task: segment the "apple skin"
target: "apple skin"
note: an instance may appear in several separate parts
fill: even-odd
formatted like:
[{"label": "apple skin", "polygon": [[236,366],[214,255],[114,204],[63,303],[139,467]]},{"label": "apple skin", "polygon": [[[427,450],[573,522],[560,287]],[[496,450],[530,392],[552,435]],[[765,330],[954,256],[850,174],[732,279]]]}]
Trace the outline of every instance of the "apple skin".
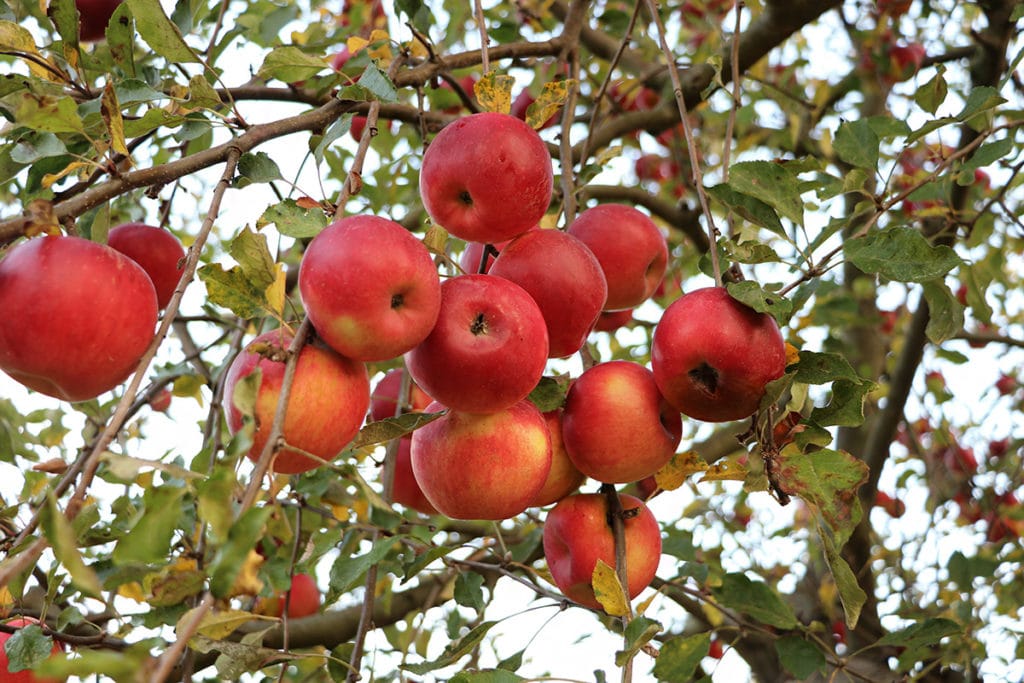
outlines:
[{"label": "apple skin", "polygon": [[392,221],[374,216],[350,216],[335,222],[318,234],[307,247],[300,266],[298,284],[303,303],[313,326],[325,343],[343,356],[364,361],[379,361],[397,357],[419,344],[430,332],[436,322],[440,305],[440,281],[431,256],[426,247],[402,226]]},{"label": "apple skin", "polygon": [[633,319],[633,309],[624,309],[619,311],[602,311],[594,327],[594,331],[599,332],[613,332],[629,324]]},{"label": "apple skin", "polygon": [[[29,670],[25,670],[14,673],[9,672],[9,659],[5,650],[6,642],[14,635],[6,632],[0,632],[0,680],[4,683],[60,683],[60,679],[36,676]],[[20,617],[4,622],[6,626],[22,627],[34,624],[39,624],[39,620],[29,617]],[[51,654],[58,654],[62,652],[60,645],[55,642],[53,646]]]},{"label": "apple skin", "polygon": [[548,354],[547,331],[542,313],[528,293],[511,281],[491,275],[463,275],[446,280],[441,287],[441,310],[434,328],[423,342],[406,354],[406,365],[413,379],[428,395],[452,409],[465,412],[488,413],[506,409],[526,397],[542,377]]},{"label": "apple skin", "polygon": [[521,235],[506,245],[490,269],[490,274],[507,279],[521,286],[537,302],[546,324],[549,343],[548,357],[561,358],[577,352],[585,342],[604,306],[607,296],[606,278],[599,262],[583,242],[569,234],[558,230],[534,230]]},{"label": "apple skin", "polygon": [[618,360],[598,364],[588,369],[573,383],[566,397],[563,420],[563,438],[566,450],[576,467],[587,476],[604,483],[628,483],[640,480],[655,473],[671,459],[681,439],[682,427],[680,415],[662,396],[650,370],[635,362]]},{"label": "apple skin", "polygon": [[582,212],[568,228],[568,232],[579,239],[594,253],[606,276],[608,292],[605,310],[616,311],[635,307],[652,296],[665,275],[669,255],[666,240],[652,220],[634,208],[619,204],[602,204]]},{"label": "apple skin", "polygon": [[453,235],[467,241],[495,243],[511,239],[535,226],[548,210],[553,190],[553,172],[551,158],[545,143],[533,129],[516,117],[507,114],[483,112],[458,119],[444,127],[430,143],[423,158],[419,181],[419,187],[424,206],[431,219]]},{"label": "apple skin", "polygon": [[79,41],[90,42],[101,40],[105,37],[105,32],[112,15],[123,0],[75,0],[75,4],[79,14]]},{"label": "apple skin", "polygon": [[[485,243],[475,242],[467,242],[463,251],[460,257],[459,264],[463,272],[467,274],[488,274],[497,257],[494,253],[489,255],[484,265],[483,273],[480,273],[480,264],[483,254]],[[503,249],[512,241],[507,240],[492,245],[499,255]],[[535,226],[529,231],[540,230],[539,226]]]},{"label": "apple skin", "polygon": [[542,489],[532,501],[529,507],[544,507],[554,503],[574,492],[581,486],[586,479],[585,475],[576,468],[565,449],[562,434],[563,410],[557,409],[543,414],[548,427],[552,446],[552,459],[550,471]]},{"label": "apple skin", "polygon": [[140,223],[126,223],[111,229],[108,234],[107,242],[110,247],[124,254],[140,265],[152,281],[157,295],[158,308],[162,310],[167,306],[182,276],[186,252],[180,242],[170,231]]},{"label": "apple skin", "polygon": [[[283,436],[289,445],[328,461],[333,460],[357,433],[369,406],[369,384],[365,365],[339,355],[315,343],[307,343],[300,351],[284,423]],[[243,415],[233,401],[235,384],[259,368],[262,374],[255,410],[256,428],[248,458],[258,460],[272,425],[285,371],[284,353],[293,338],[288,332],[279,329],[258,336],[232,361],[225,379],[225,401],[228,426],[233,434],[243,425]],[[278,453],[272,465],[273,472],[287,474],[306,472],[320,466],[320,462],[290,448],[285,448]],[[274,360],[255,352],[260,348],[274,353]]]},{"label": "apple skin", "polygon": [[[314,577],[304,573],[295,573],[292,577],[290,595],[287,599],[287,615],[289,619],[296,619],[312,615],[319,612],[321,601],[321,594]],[[285,615],[286,594],[282,592],[270,598],[262,598],[258,600],[255,609],[256,613],[279,618]]]},{"label": "apple skin", "polygon": [[668,307],[655,329],[652,346],[652,368],[659,388],[669,402],[682,413],[692,418],[712,422],[722,422],[743,419],[755,412],[769,382],[783,375],[786,365],[785,345],[777,324],[770,315],[757,312],[731,297],[724,288],[708,287],[685,294]]},{"label": "apple skin", "polygon": [[[411,447],[411,462],[416,481],[433,507],[450,518],[500,520],[515,516],[528,508],[545,483],[551,467],[551,437],[545,418],[531,402],[523,400],[503,410],[485,414],[464,413],[453,410],[413,432]],[[436,402],[428,408],[429,413],[444,410],[444,406]]]},{"label": "apple skin", "polygon": [[116,387],[133,372],[152,340],[157,320],[157,297],[151,280],[136,262],[105,245],[70,236],[48,236],[29,240],[11,249],[0,263],[0,368],[18,382],[38,392],[72,402],[88,400]]},{"label": "apple skin", "polygon": [[425,496],[412,468],[411,455],[411,448],[412,436],[400,438],[396,455],[392,493],[393,501],[427,515],[434,515],[439,513]]},{"label": "apple skin", "polygon": [[[594,595],[591,578],[598,559],[615,568],[614,538],[608,522],[608,505],[604,494],[575,494],[562,499],[547,515],[543,532],[543,547],[551,575],[559,589],[570,599],[582,605],[599,610],[603,608]],[[626,553],[627,591],[631,600],[650,584],[656,574],[662,547],[660,528],[654,516],[644,503],[633,496],[619,495],[623,511],[638,509],[637,514],[624,520]]]},{"label": "apple skin", "polygon": [[[400,392],[403,372],[401,368],[395,368],[387,372],[374,388],[371,397],[370,415],[372,422],[395,416],[398,397]],[[411,381],[408,400],[408,409],[402,412],[423,412],[433,399]]]}]

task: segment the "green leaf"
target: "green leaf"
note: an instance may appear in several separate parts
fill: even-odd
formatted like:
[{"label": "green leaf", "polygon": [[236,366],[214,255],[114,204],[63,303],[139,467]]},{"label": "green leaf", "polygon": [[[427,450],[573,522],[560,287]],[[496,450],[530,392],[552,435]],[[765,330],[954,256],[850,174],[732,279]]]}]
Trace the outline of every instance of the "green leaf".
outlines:
[{"label": "green leaf", "polygon": [[311,78],[328,67],[328,63],[324,58],[307,54],[297,47],[293,46],[277,47],[267,55],[258,71],[258,76],[266,80],[275,79],[288,83],[299,82]]},{"label": "green leaf", "polygon": [[803,224],[803,202],[801,198],[801,185],[798,177],[783,164],[766,161],[737,162],[730,169],[729,186],[735,191],[758,199],[772,207],[782,216],[799,225]]},{"label": "green leaf", "polygon": [[796,372],[795,381],[807,384],[825,384],[841,379],[859,383],[863,381],[857,374],[846,358],[840,354],[805,351],[799,351],[799,361],[795,366]]},{"label": "green leaf", "polygon": [[945,71],[945,67],[941,64],[937,66],[936,74],[926,83],[918,88],[914,96],[915,101],[922,109],[931,114],[935,114],[939,107],[945,100],[948,94],[948,87],[944,77]]},{"label": "green leaf", "polygon": [[146,43],[159,55],[172,62],[200,62],[199,56],[187,45],[178,28],[170,19],[164,11],[160,0],[126,0],[136,24],[136,30]]},{"label": "green leaf", "polygon": [[489,630],[499,622],[493,621],[486,621],[477,626],[461,638],[448,644],[437,660],[420,664],[402,665],[401,669],[417,675],[425,674],[454,664],[460,659],[474,650],[484,638]]},{"label": "green leaf", "polygon": [[902,647],[906,648],[898,657],[900,671],[906,671],[919,661],[930,654],[930,648],[939,644],[944,639],[963,635],[963,630],[956,622],[943,618],[932,618],[920,623],[914,624],[902,630],[885,635],[878,641],[877,645]]},{"label": "green leaf", "polygon": [[983,145],[963,163],[963,170],[967,172],[969,179],[968,185],[974,182],[973,172],[977,169],[993,164],[1012,155],[1015,143],[1012,135]]},{"label": "green leaf", "polygon": [[187,103],[190,108],[217,110],[221,109],[224,104],[217,92],[202,75],[195,75],[190,79],[189,86],[189,92]]},{"label": "green leaf", "polygon": [[728,259],[746,264],[769,263],[775,263],[783,261],[776,251],[769,245],[762,242],[752,241],[746,241],[738,243],[728,238],[720,238],[719,245],[723,249]]},{"label": "green leaf", "polygon": [[406,413],[396,417],[391,417],[367,423],[359,432],[347,448],[353,450],[387,442],[407,435],[444,415],[444,411],[433,413]]},{"label": "green leaf", "polygon": [[625,650],[617,651],[615,655],[616,666],[622,667],[640,651],[643,646],[650,642],[663,628],[659,622],[640,616],[631,620],[627,625],[624,631],[625,643]]},{"label": "green leaf", "polygon": [[828,405],[815,407],[809,417],[823,427],[834,426],[857,427],[864,423],[864,403],[868,394],[875,389],[876,385],[865,380],[854,382],[847,380],[835,380],[832,385],[831,399]]},{"label": "green leaf", "polygon": [[964,328],[964,308],[950,289],[943,280],[938,279],[923,283],[923,294],[929,308],[929,318],[926,328],[926,335],[931,342],[938,344],[958,334]]},{"label": "green leaf", "polygon": [[274,510],[272,506],[264,506],[247,509],[231,526],[226,543],[218,550],[210,567],[210,591],[215,597],[222,598],[227,597],[250,552],[255,549]]},{"label": "green leaf", "polygon": [[854,166],[867,169],[876,169],[878,162],[880,140],[868,121],[863,119],[859,119],[855,121],[846,121],[840,124],[835,137],[834,144],[835,151],[842,160]]},{"label": "green leaf", "polygon": [[353,557],[342,554],[337,558],[330,571],[329,584],[331,590],[337,593],[345,593],[354,588],[359,578],[363,574],[372,566],[383,560],[394,547],[396,542],[396,537],[378,539],[367,553]]},{"label": "green leaf", "polygon": [[246,153],[239,158],[238,167],[238,174],[243,178],[252,183],[268,183],[282,178],[280,169],[275,161],[265,152],[258,152],[254,153]]},{"label": "green leaf", "polygon": [[85,563],[78,549],[76,535],[69,521],[59,509],[52,495],[48,495],[46,505],[40,509],[40,521],[43,532],[59,562],[66,568],[72,581],[79,589],[95,598],[101,598],[102,588],[95,571]]},{"label": "green leaf", "polygon": [[799,623],[789,605],[767,584],[753,581],[741,573],[730,573],[722,576],[722,584],[712,589],[713,595],[724,606],[748,615],[761,622],[782,629],[795,628]]},{"label": "green leaf", "polygon": [[273,258],[269,251],[266,236],[246,228],[232,241],[229,250],[230,255],[235,259],[248,279],[257,287],[263,289],[274,283],[276,276]]},{"label": "green leaf", "polygon": [[385,103],[392,103],[398,101],[398,92],[396,87],[382,70],[372,63],[367,66],[358,80],[357,84],[371,93],[375,99]]},{"label": "green leaf", "polygon": [[45,158],[67,154],[67,150],[60,138],[50,133],[31,133],[20,138],[10,152],[11,160],[21,164],[31,164]]},{"label": "green leaf", "polygon": [[997,107],[1007,101],[1001,96],[996,88],[989,86],[980,86],[971,91],[963,108],[955,117],[958,121],[965,122],[979,114],[986,112]]},{"label": "green leaf", "polygon": [[680,636],[669,639],[662,645],[653,670],[653,674],[658,680],[673,683],[688,681],[692,678],[703,658],[707,656],[710,649],[711,633],[703,632],[688,636]]},{"label": "green leaf", "polygon": [[862,516],[857,491],[868,479],[869,469],[864,462],[843,451],[823,449],[803,454],[797,446],[793,445],[782,449],[776,460],[778,479],[784,490],[802,499],[820,513],[833,532],[840,539],[839,546],[843,545]]},{"label": "green leaf", "polygon": [[396,0],[396,6],[400,12],[404,13],[409,19],[412,25],[425,35],[429,35],[431,27],[435,24],[435,20],[430,10],[429,4],[423,0]]},{"label": "green leaf", "polygon": [[231,528],[234,522],[233,507],[233,495],[237,482],[233,467],[225,466],[217,466],[209,476],[196,484],[197,500],[197,508],[200,518],[209,524],[215,538],[223,541],[227,539]]},{"label": "green leaf", "polygon": [[709,194],[743,219],[781,235],[785,232],[784,228],[775,210],[768,204],[754,197],[738,192],[725,183],[707,188]]},{"label": "green leaf", "polygon": [[[40,626],[36,624],[30,624],[19,629],[4,642],[4,646],[10,674],[33,669],[51,656],[53,648],[53,641],[51,637],[44,634]],[[30,674],[24,680],[35,680]],[[4,680],[8,680],[7,674],[0,677]],[[24,677],[15,677],[20,680]]]},{"label": "green leaf", "polygon": [[527,397],[541,412],[549,412],[561,408],[564,403],[568,385],[568,377],[554,377],[544,376]]},{"label": "green leaf", "polygon": [[207,287],[208,299],[211,303],[227,308],[240,317],[248,319],[259,317],[265,313],[268,305],[264,293],[253,286],[238,267],[225,271],[221,264],[210,264],[199,268],[198,275]]},{"label": "green leaf", "polygon": [[317,165],[323,164],[325,151],[340,137],[349,132],[354,116],[352,113],[346,113],[334,122],[331,125],[322,136],[311,136],[310,143]]},{"label": "green leaf", "polygon": [[454,598],[457,604],[475,609],[478,613],[482,613],[485,603],[482,588],[484,580],[483,575],[475,572],[461,572],[456,579],[454,587]]},{"label": "green leaf", "polygon": [[955,267],[961,265],[962,261],[950,247],[944,245],[934,246],[917,230],[904,227],[894,227],[875,231],[866,236],[849,240],[844,245],[846,257],[865,273],[879,274],[889,279],[901,282],[922,282],[942,277]]},{"label": "green leaf", "polygon": [[84,133],[84,126],[75,101],[69,97],[58,97],[42,94],[26,93],[16,96],[12,95],[14,112],[14,118],[19,125],[39,131],[53,133]]},{"label": "green leaf", "polygon": [[825,672],[826,662],[824,655],[818,647],[804,639],[796,636],[788,636],[775,641],[775,648],[783,667],[793,674],[797,679],[804,680],[811,677],[815,672]]},{"label": "green leaf", "polygon": [[792,313],[792,304],[785,297],[764,289],[757,282],[747,280],[738,282],[732,282],[727,284],[728,293],[737,300],[758,312],[771,314],[780,325],[784,325]]},{"label": "green leaf", "polygon": [[167,486],[153,486],[144,493],[142,510],[128,534],[121,538],[115,547],[112,556],[115,564],[124,565],[136,563],[141,564],[153,564],[161,562],[165,559],[179,520],[184,511],[181,502],[185,495],[187,489]]},{"label": "green leaf", "polygon": [[320,207],[304,208],[298,205],[295,199],[287,199],[267,208],[257,222],[258,228],[273,224],[282,235],[298,239],[302,239],[314,237],[322,231],[328,224],[328,219]]},{"label": "green leaf", "polygon": [[528,680],[521,677],[507,670],[499,669],[492,670],[472,671],[464,671],[457,674],[450,679],[450,683],[520,683]]},{"label": "green leaf", "polygon": [[73,657],[63,654],[52,655],[36,670],[38,674],[63,679],[69,676],[76,676],[83,681],[94,675],[98,678],[115,681],[119,683],[137,680],[138,673],[144,669],[144,661],[149,660],[147,647],[137,647],[124,651],[106,651],[82,647],[76,649]]},{"label": "green leaf", "polygon": [[819,522],[817,526],[819,539],[825,554],[826,562],[834,579],[845,614],[846,625],[851,629],[856,627],[862,609],[867,599],[867,595],[859,586],[856,576],[844,558],[840,555],[830,530]]}]

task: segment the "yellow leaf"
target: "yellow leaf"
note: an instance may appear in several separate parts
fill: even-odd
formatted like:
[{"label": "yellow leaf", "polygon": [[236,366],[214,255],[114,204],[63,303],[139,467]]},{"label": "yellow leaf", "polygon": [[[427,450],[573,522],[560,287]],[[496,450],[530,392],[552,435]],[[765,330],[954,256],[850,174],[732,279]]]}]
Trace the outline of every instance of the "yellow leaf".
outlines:
[{"label": "yellow leaf", "polygon": [[440,254],[444,254],[448,236],[447,230],[437,225],[431,225],[427,230],[423,240],[424,244],[431,253]]},{"label": "yellow leaf", "polygon": [[594,569],[591,582],[595,597],[609,615],[614,616],[626,616],[629,612],[629,605],[623,588],[614,569],[599,559]]},{"label": "yellow leaf", "polygon": [[346,42],[346,46],[351,56],[354,55],[359,51],[369,44],[370,41],[360,36],[355,35],[349,37]]},{"label": "yellow leaf", "polygon": [[179,397],[193,397],[202,407],[204,402],[201,390],[206,384],[205,380],[201,377],[197,375],[182,375],[175,379],[172,386],[172,395]]},{"label": "yellow leaf", "polygon": [[785,345],[786,361],[787,366],[797,363],[799,360],[799,349],[793,345],[787,342]]},{"label": "yellow leaf", "polygon": [[699,482],[728,480],[745,481],[748,472],[748,468],[733,460],[722,460],[710,466]]},{"label": "yellow leaf", "polygon": [[693,450],[682,453],[676,453],[668,463],[655,473],[655,479],[659,488],[666,491],[674,490],[680,487],[691,474],[708,471],[708,464]]},{"label": "yellow leaf", "polygon": [[279,263],[274,263],[275,279],[273,283],[266,288],[264,293],[271,310],[279,317],[283,315],[286,295],[286,276],[283,265]]},{"label": "yellow leaf", "polygon": [[[227,610],[216,612],[208,612],[201,621],[196,634],[205,636],[214,640],[221,640],[245,623],[256,618],[252,613],[239,610]],[[194,608],[184,613],[177,623],[176,632],[180,632],[183,626],[191,621],[193,614],[198,608]]]},{"label": "yellow leaf", "polygon": [[564,80],[545,83],[542,91],[538,97],[527,109],[526,122],[535,129],[540,129],[563,106],[572,90],[576,87],[577,82],[574,78]]},{"label": "yellow leaf", "polygon": [[10,612],[10,608],[14,605],[13,597],[6,586],[0,587],[0,618],[6,618]]},{"label": "yellow leaf", "polygon": [[703,613],[709,624],[714,628],[721,626],[724,621],[724,614],[720,608],[708,602],[701,602],[701,608]]},{"label": "yellow leaf", "polygon": [[112,84],[108,81],[104,88],[101,100],[101,114],[111,136],[111,147],[118,153],[128,157],[130,163],[130,153],[126,145],[124,130],[124,124],[117,98]]},{"label": "yellow leaf", "polygon": [[16,23],[8,21],[0,21],[0,51],[11,53],[22,58],[29,68],[32,75],[50,80],[56,80],[55,74],[39,63],[44,62],[53,66],[53,64],[44,58],[37,48],[30,32]]},{"label": "yellow leaf", "polygon": [[508,114],[511,108],[511,91],[515,81],[514,77],[491,72],[484,75],[474,86],[474,94],[481,107],[484,111]]},{"label": "yellow leaf", "polygon": [[45,174],[42,179],[41,183],[44,189],[49,189],[51,186],[64,177],[84,167],[90,167],[94,164],[90,162],[78,161],[74,161],[59,172],[54,174]]},{"label": "yellow leaf", "polygon": [[139,603],[147,603],[147,598],[140,583],[138,582],[131,582],[129,583],[125,583],[118,586],[117,593],[119,596],[131,599]]},{"label": "yellow leaf", "polygon": [[235,597],[243,595],[258,595],[262,590],[264,585],[262,581],[259,577],[259,569],[265,560],[260,554],[251,549],[236,579],[229,592],[229,597]]},{"label": "yellow leaf", "polygon": [[635,610],[635,614],[639,616],[644,614],[650,606],[653,601],[659,594],[658,592],[655,592],[638,604]]},{"label": "yellow leaf", "polygon": [[57,219],[51,202],[46,199],[39,198],[31,200],[24,208],[28,219],[28,226],[25,231],[26,237],[33,237],[40,234],[57,235],[61,233],[60,225]]}]

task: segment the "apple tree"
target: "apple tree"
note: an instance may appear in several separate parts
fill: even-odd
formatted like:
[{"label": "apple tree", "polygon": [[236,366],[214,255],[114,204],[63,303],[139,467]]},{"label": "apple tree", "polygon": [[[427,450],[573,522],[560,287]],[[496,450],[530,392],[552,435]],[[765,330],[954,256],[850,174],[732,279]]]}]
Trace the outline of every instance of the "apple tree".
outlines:
[{"label": "apple tree", "polygon": [[1022,3],[1014,0],[650,0],[444,1],[11,0],[0,6],[0,439],[0,679],[356,681],[360,679],[495,682],[534,680],[1008,680],[1022,677],[1024,366]]}]

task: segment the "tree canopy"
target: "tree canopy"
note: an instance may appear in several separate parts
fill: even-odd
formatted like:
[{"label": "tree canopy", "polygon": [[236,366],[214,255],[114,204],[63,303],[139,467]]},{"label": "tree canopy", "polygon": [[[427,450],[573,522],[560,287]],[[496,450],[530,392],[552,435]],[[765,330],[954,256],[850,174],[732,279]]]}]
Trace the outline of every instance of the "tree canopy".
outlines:
[{"label": "tree canopy", "polygon": [[[111,390],[69,403],[29,379],[0,377],[0,615],[34,616],[40,625],[0,624],[11,670],[115,680],[447,680],[479,683],[530,680],[717,680],[716,672],[748,672],[751,680],[956,681],[1020,678],[1024,496],[1024,229],[1021,4],[1018,0],[671,0],[517,0],[513,2],[124,0],[95,37],[86,32],[104,2],[14,0],[0,6],[0,268],[25,246],[65,234],[105,245],[114,227],[137,221],[167,230],[184,245],[180,277],[126,379]],[[511,113],[538,131],[552,160],[553,195],[539,228],[564,231],[591,206],[624,203],[649,216],[667,240],[669,259],[662,284],[642,305],[603,313],[579,354],[549,361],[529,398],[541,411],[558,411],[583,371],[616,360],[651,368],[655,333],[668,307],[693,290],[714,286],[777,323],[785,343],[785,369],[743,421],[711,422],[682,415],[682,439],[671,460],[645,481],[610,485],[588,478],[579,490],[605,495],[619,563],[590,577],[602,610],[575,604],[556,587],[541,542],[550,504],[498,521],[458,520],[395,502],[395,466],[404,439],[440,420],[444,406],[417,404],[406,372],[390,417],[361,419],[357,435],[310,472],[276,475],[269,469],[286,450],[284,399],[260,422],[257,395],[271,371],[226,388],[229,366],[256,335],[283,327],[282,394],[292,390],[301,351],[319,344],[300,296],[299,265],[312,240],[341,217],[373,215],[395,221],[427,248],[442,282],[479,269],[490,251],[459,260],[472,246],[425,210],[420,175],[426,149],[444,127],[477,112]],[[63,371],[80,355],[53,343],[42,329],[65,323],[29,315],[79,285],[65,263],[30,276],[39,293],[0,321],[0,345],[25,345]],[[619,492],[646,499],[661,529],[661,561],[650,587],[632,601],[624,595],[623,528],[637,509],[614,511]],[[522,609],[544,615],[543,629],[581,628],[579,651],[546,652],[544,631],[516,632]],[[312,614],[276,615],[268,600],[299,603],[298,575],[311,575],[323,594]],[[386,372],[407,367],[402,355],[351,362],[376,389]],[[129,287],[105,280],[83,285],[87,301],[104,301]],[[577,653],[607,647],[609,664],[596,667]],[[116,334],[81,364],[95,364],[122,339]],[[627,459],[639,445],[614,443]]]}]

